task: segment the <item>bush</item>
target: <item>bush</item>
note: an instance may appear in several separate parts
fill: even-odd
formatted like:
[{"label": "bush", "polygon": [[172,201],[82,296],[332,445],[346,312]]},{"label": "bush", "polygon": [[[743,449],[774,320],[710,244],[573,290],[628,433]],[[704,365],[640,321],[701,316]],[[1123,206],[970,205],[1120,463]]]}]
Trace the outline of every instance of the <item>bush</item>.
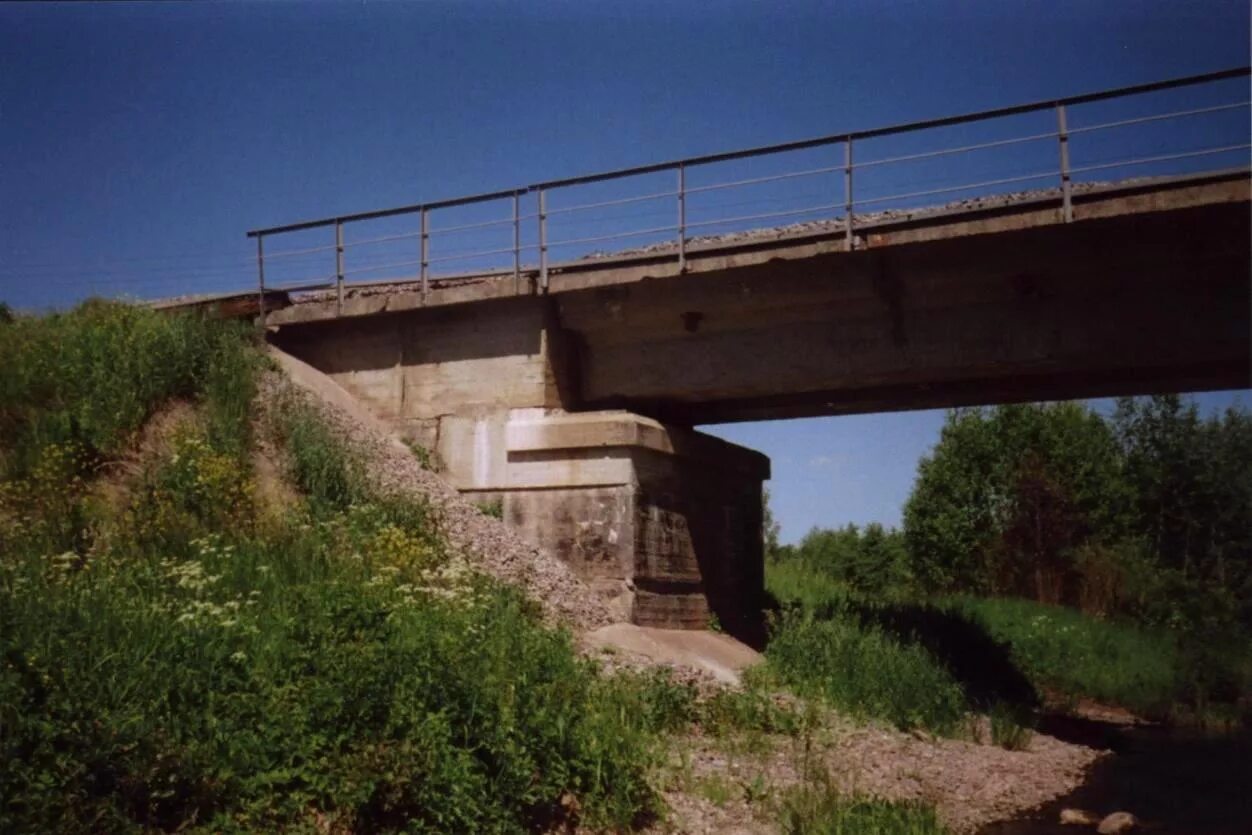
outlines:
[{"label": "bush", "polygon": [[851,524],[839,529],[812,529],[787,558],[800,563],[813,574],[829,577],[852,591],[877,597],[906,595],[912,584],[903,534],[899,531],[886,529],[875,522],[861,528]]},{"label": "bush", "polygon": [[208,401],[214,443],[224,451],[237,452],[247,446],[247,413],[252,395],[252,368],[260,361],[256,352],[247,350],[248,331],[244,326],[207,320],[191,315],[164,315],[142,307],[92,301],[66,313],[43,318],[23,317],[0,329],[0,355],[6,358],[0,369],[0,444],[4,446],[3,475],[8,478],[25,476],[34,468],[43,449],[52,445],[76,445],[92,457],[112,457],[128,446],[134,433],[159,405],[173,398],[196,398]]}]

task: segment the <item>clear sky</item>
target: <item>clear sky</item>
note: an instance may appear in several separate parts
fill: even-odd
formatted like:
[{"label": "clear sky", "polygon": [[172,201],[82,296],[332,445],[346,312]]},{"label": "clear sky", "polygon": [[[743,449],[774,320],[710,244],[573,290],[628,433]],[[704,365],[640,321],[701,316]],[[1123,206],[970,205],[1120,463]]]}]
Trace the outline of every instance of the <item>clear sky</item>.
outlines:
[{"label": "clear sky", "polygon": [[[254,280],[248,228],[490,190],[603,169],[942,115],[1248,64],[1249,9],[1245,0],[1102,0],[963,2],[638,2],[262,3],[0,5],[0,298],[22,308],[64,304],[90,293],[156,295],[247,285]],[[788,540],[815,524],[897,520],[919,456],[934,442],[941,413],[904,414],[718,427],[719,434],[768,452],[775,462],[774,503]],[[1204,397],[1206,409],[1230,403],[1231,395]]]}]

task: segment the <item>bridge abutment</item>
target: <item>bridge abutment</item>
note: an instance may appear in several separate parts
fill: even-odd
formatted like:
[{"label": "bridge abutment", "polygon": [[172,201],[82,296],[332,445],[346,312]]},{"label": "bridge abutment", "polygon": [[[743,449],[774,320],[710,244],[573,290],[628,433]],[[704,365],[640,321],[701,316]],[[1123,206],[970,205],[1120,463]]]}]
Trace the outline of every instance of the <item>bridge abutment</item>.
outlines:
[{"label": "bridge abutment", "polygon": [[504,521],[537,546],[562,558],[600,595],[621,620],[651,626],[698,629],[707,627],[714,618],[731,634],[749,634],[757,625],[762,586],[762,483],[770,474],[766,456],[691,430],[673,427],[623,410],[569,414],[514,409],[509,415],[445,420],[439,447],[451,482],[475,501],[498,509]]}]

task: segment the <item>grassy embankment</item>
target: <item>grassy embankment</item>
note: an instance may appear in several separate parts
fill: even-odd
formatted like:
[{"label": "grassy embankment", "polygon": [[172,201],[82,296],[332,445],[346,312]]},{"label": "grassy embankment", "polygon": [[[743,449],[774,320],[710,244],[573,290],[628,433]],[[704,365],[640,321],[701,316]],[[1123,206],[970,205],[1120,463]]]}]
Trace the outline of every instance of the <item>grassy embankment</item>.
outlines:
[{"label": "grassy embankment", "polygon": [[1198,648],[1181,637],[1126,624],[1095,619],[1072,610],[1020,600],[961,597],[933,601],[873,600],[851,593],[836,580],[797,561],[769,564],[766,585],[784,606],[767,653],[779,677],[803,693],[821,696],[841,709],[860,716],[884,719],[902,728],[921,727],[943,734],[960,734],[967,726],[963,718],[971,711],[990,714],[993,741],[1011,748],[1026,742],[1025,727],[1044,693],[1072,701],[1085,698],[1121,706],[1152,718],[1234,720],[1239,696],[1248,692],[1251,671],[1248,653]]},{"label": "grassy embankment", "polygon": [[[658,808],[646,775],[656,756],[656,738],[642,718],[639,687],[599,677],[573,653],[569,635],[544,628],[518,594],[472,575],[455,573],[429,514],[419,503],[369,493],[351,457],[296,400],[284,406],[276,427],[300,501],[289,507],[265,507],[256,488],[251,400],[261,359],[244,329],[113,305],[90,305],[69,314],[0,325],[3,491],[0,495],[0,748],[0,829],[7,831],[117,831],[135,828],[230,830],[335,827],[352,830],[471,831],[523,829],[573,812],[594,825],[621,826]],[[140,429],[171,402],[188,404],[185,417],[134,460]]]},{"label": "grassy embankment", "polygon": [[[702,701],[663,675],[603,675],[575,653],[569,633],[544,626],[521,595],[475,574],[449,554],[430,511],[410,497],[379,495],[368,487],[357,459],[297,397],[272,407],[269,421],[254,421],[253,394],[264,362],[247,328],[94,302],[67,314],[0,322],[0,825],[5,832],[157,831],[526,831],[564,819],[616,830],[664,812],[654,783],[669,733],[802,733],[804,722],[755,689]],[[923,808],[845,798],[814,781],[764,803],[789,832],[938,832],[932,812]]]},{"label": "grassy embankment", "polygon": [[1009,647],[1014,663],[1042,690],[1071,701],[1084,698],[1124,707],[1147,718],[1226,725],[1239,722],[1240,700],[1252,692],[1252,654],[1246,644],[1236,640],[1228,644],[1196,641],[1189,635],[1145,628],[1134,624],[1096,619],[1070,609],[1020,600],[961,597],[944,601],[940,604],[977,624],[993,639]]}]

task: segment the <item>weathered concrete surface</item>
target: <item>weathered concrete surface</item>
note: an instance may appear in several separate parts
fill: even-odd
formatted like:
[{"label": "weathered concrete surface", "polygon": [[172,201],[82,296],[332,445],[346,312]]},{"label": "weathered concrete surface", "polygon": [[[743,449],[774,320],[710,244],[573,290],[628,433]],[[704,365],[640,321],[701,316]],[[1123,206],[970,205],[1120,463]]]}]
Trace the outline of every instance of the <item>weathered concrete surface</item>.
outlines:
[{"label": "weathered concrete surface", "polygon": [[705,628],[714,616],[730,633],[751,638],[757,631],[763,585],[761,497],[762,483],[769,475],[768,459],[758,453],[692,431],[671,427],[625,412],[543,415],[520,409],[504,426],[503,439],[479,447],[490,458],[503,448],[505,461],[481,466],[462,460],[449,476],[468,495],[482,503],[500,503],[504,520],[526,539],[563,558],[601,596],[622,621],[658,627]]},{"label": "weathered concrete surface", "polygon": [[648,659],[651,663],[690,668],[708,673],[716,680],[725,684],[736,685],[740,683],[740,673],[763,660],[759,652],[727,635],[701,630],[678,630],[654,628],[622,623],[609,625],[587,633],[583,638],[583,643],[590,648],[613,652],[619,651]]},{"label": "weathered concrete surface", "polygon": [[490,431],[480,428],[476,420],[455,428],[445,421],[442,429],[462,433],[453,444],[440,444],[440,419],[453,416],[468,419],[495,414],[499,419],[507,410],[523,408],[558,408],[570,399],[562,372],[568,367],[563,350],[564,333],[551,318],[555,310],[548,300],[533,297],[495,300],[458,308],[420,309],[378,317],[337,319],[299,327],[284,327],[271,336],[275,343],[324,372],[353,392],[374,414],[391,423],[398,431],[446,454],[463,454],[466,443],[475,444],[473,432],[502,432],[503,422]]},{"label": "weathered concrete surface", "polygon": [[1245,201],[903,244],[860,252],[816,254],[802,261],[777,261],[664,281],[639,282],[563,293],[557,297],[561,324],[577,335],[580,350],[577,389],[582,408],[623,407],[682,424],[934,407],[982,403],[1241,387],[1249,384],[1249,211]]},{"label": "weathered concrete surface", "polygon": [[[806,259],[819,254],[847,251],[843,217],[789,227],[753,230],[688,241],[686,271],[679,271],[672,245],[664,243],[634,251],[604,254],[551,267],[551,294],[747,266],[773,261]],[[1064,224],[1057,189],[980,197],[945,206],[855,215],[854,248],[861,250]],[[532,268],[517,281],[510,275],[467,276],[437,280],[423,298],[416,279],[349,285],[341,312],[331,292],[312,293],[299,297],[292,308],[272,313],[267,321],[276,326],[348,316],[359,316],[538,294],[537,276]],[[1076,222],[1249,201],[1249,173],[1244,170],[1182,177],[1147,178],[1111,183],[1075,185],[1073,216]]]}]

